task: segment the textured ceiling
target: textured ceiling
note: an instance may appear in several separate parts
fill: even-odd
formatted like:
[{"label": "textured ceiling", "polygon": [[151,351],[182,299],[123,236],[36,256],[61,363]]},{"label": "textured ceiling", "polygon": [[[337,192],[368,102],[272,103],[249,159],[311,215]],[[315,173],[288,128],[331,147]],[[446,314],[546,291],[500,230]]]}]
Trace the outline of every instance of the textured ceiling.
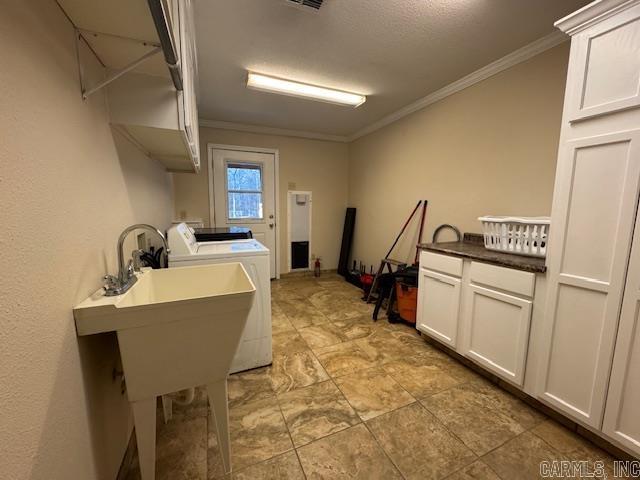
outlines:
[{"label": "textured ceiling", "polygon": [[[337,135],[350,135],[420,98],[554,31],[552,22],[590,2],[583,0],[326,0],[320,11],[315,13],[288,6],[284,0],[199,0],[196,4],[196,20],[200,82],[200,118]],[[245,86],[247,69],[254,71],[365,94],[370,96],[365,104],[355,109],[249,90]]]}]

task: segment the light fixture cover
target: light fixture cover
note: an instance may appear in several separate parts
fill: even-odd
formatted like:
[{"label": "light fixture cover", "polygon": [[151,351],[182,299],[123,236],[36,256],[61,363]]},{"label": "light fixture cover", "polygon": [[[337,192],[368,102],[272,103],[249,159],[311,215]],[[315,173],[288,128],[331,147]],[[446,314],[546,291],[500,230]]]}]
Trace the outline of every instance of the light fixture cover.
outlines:
[{"label": "light fixture cover", "polygon": [[252,89],[285,95],[304,98],[308,98],[323,102],[357,107],[366,101],[366,96],[362,95],[328,88],[307,84],[285,79],[260,74],[252,72],[248,72],[247,87]]}]

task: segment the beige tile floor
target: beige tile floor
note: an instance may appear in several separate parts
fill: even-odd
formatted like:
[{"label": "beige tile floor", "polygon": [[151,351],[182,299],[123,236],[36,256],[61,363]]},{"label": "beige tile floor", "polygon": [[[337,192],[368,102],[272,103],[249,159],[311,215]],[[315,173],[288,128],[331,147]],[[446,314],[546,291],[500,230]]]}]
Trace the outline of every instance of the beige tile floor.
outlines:
[{"label": "beige tile floor", "polygon": [[[614,458],[499,388],[424,341],[411,327],[371,321],[371,307],[360,300],[361,292],[333,274],[319,278],[305,277],[278,281],[272,283],[274,365],[230,376],[229,391],[233,475],[225,477],[204,391],[200,390],[193,405],[175,408],[173,420],[165,426],[158,414],[157,475],[158,480],[269,479],[403,479],[506,480],[539,478],[539,463],[544,460],[570,460],[603,461],[610,472]],[[140,478],[134,465],[128,480]]]}]

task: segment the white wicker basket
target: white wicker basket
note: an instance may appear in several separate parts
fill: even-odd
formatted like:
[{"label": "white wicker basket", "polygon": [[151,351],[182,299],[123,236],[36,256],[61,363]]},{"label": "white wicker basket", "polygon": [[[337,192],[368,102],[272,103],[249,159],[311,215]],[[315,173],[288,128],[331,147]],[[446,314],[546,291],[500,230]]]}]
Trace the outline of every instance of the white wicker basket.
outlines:
[{"label": "white wicker basket", "polygon": [[546,257],[550,224],[550,217],[515,217],[485,216],[479,218],[483,226],[485,248],[506,253],[540,257]]}]

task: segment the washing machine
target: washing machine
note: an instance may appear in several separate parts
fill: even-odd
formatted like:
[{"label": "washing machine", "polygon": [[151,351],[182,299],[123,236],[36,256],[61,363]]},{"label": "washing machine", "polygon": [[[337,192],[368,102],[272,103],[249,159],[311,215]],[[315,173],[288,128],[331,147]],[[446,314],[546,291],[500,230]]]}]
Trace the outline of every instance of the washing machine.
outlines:
[{"label": "washing machine", "polygon": [[169,268],[175,267],[217,263],[241,262],[256,287],[256,292],[239,347],[232,364],[230,373],[237,372],[272,364],[271,294],[270,289],[270,251],[256,239],[244,239],[224,241],[198,242],[192,229],[184,222],[171,227],[168,231],[169,259]]}]

